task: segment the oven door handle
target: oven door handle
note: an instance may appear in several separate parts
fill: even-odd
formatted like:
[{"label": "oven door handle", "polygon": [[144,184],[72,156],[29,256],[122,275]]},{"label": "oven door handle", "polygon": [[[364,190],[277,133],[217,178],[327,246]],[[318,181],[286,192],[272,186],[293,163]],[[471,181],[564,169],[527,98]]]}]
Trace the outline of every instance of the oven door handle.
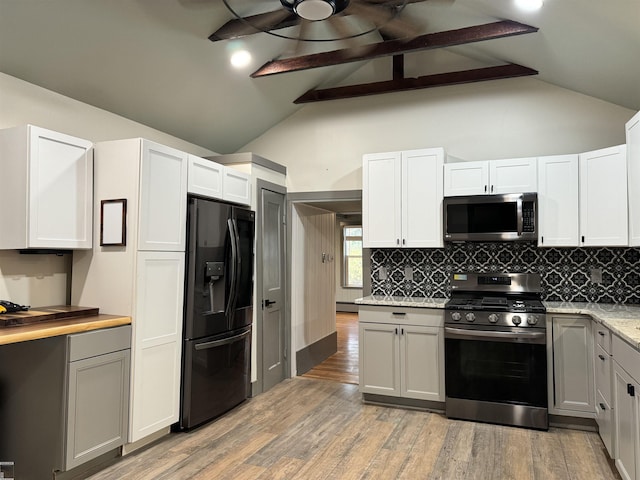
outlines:
[{"label": "oven door handle", "polygon": [[546,332],[508,332],[496,331],[474,330],[455,328],[449,327],[445,327],[445,338],[472,340],[489,340],[506,342],[525,343],[542,344],[546,343]]}]

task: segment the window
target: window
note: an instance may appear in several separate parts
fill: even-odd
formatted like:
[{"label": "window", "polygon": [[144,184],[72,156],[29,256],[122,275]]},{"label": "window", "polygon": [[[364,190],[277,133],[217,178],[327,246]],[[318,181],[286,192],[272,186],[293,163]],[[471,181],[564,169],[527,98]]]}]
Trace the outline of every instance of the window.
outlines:
[{"label": "window", "polygon": [[342,227],[343,249],[343,287],[362,288],[363,282],[362,249],[362,226],[358,226],[351,225]]}]

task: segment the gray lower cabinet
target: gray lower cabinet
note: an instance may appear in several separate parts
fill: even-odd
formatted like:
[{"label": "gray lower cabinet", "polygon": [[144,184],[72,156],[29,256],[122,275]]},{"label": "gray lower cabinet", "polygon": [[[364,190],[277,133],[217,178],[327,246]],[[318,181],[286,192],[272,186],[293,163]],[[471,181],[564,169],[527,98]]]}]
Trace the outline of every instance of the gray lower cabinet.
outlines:
[{"label": "gray lower cabinet", "polygon": [[588,418],[595,418],[595,414],[594,355],[594,346],[592,330],[592,319],[586,316],[554,315],[547,325],[548,344],[549,392],[550,396],[549,409],[551,414]]},{"label": "gray lower cabinet", "polygon": [[443,312],[419,308],[403,308],[364,306],[359,309],[359,351],[360,389],[362,393],[440,402],[444,402],[444,351]]},{"label": "gray lower cabinet", "polygon": [[609,329],[598,323],[593,323],[595,349],[594,356],[595,383],[596,393],[596,401],[595,405],[596,419],[600,436],[610,457],[614,458],[613,411],[612,377],[613,373],[613,363],[611,343],[611,333]]},{"label": "gray lower cabinet", "polygon": [[127,440],[130,358],[131,326],[112,329],[99,330],[68,336],[68,350],[69,360],[67,370],[68,385],[67,396],[67,415],[65,445],[65,470],[69,470],[123,445]]},{"label": "gray lower cabinet", "polygon": [[614,441],[615,461],[616,467],[623,480],[640,480],[640,353],[614,334],[612,344],[614,362],[613,369],[613,383]]},{"label": "gray lower cabinet", "polygon": [[126,441],[128,404],[131,327],[127,325],[0,346],[0,462],[13,462],[15,479],[26,480],[40,480],[54,477],[54,472],[64,472],[79,467],[74,473],[82,470],[81,464],[108,452],[115,450]]}]

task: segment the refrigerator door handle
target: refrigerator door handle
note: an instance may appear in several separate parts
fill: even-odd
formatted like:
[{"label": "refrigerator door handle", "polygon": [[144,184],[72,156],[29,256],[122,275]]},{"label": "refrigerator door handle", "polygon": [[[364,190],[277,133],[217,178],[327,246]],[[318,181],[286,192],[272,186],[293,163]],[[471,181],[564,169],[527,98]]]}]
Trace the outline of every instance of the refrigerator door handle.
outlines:
[{"label": "refrigerator door handle", "polygon": [[231,248],[231,268],[230,291],[226,311],[227,318],[230,318],[231,313],[235,306],[235,302],[238,273],[238,260],[237,235],[234,220],[230,218],[227,221],[229,229]]},{"label": "refrigerator door handle", "polygon": [[230,344],[235,342],[245,337],[251,333],[251,330],[246,331],[246,332],[227,338],[215,341],[206,342],[204,343],[194,345],[195,350],[204,350],[214,348],[221,346]]}]

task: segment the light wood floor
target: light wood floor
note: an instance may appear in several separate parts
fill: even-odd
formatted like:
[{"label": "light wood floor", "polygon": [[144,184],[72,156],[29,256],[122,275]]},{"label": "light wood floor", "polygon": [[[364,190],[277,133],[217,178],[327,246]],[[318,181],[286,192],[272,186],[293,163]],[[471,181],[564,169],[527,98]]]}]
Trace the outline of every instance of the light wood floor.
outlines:
[{"label": "light wood floor", "polygon": [[550,480],[555,479],[598,480],[619,479],[607,460],[600,439],[596,433],[553,428],[546,432],[460,421],[449,420],[440,414],[362,404],[357,385],[298,377],[281,382],[269,391],[249,400],[223,417],[189,433],[172,433],[151,446],[121,459],[115,464],[90,478],[94,480],[135,479],[283,479],[300,480],[323,479],[405,479]]},{"label": "light wood floor", "polygon": [[359,380],[358,365],[358,313],[336,312],[336,319],[337,345],[337,352],[320,364],[308,371],[303,376],[309,378],[327,379],[344,383],[358,384]]}]

